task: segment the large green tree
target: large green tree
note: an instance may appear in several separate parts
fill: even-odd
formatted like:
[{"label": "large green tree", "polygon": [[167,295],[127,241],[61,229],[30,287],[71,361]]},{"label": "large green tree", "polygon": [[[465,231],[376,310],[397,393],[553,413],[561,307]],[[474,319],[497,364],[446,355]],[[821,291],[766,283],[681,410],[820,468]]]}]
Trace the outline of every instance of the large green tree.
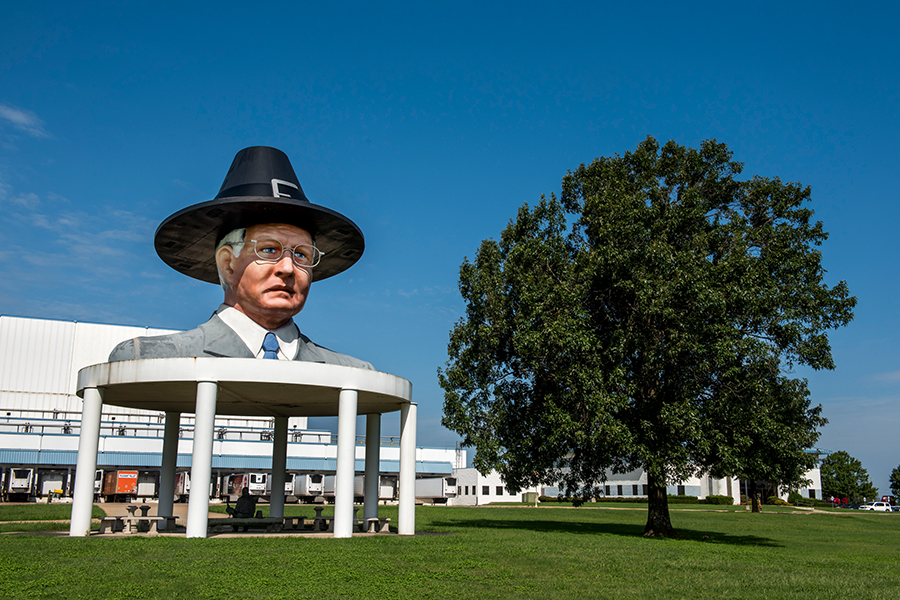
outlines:
[{"label": "large green tree", "polygon": [[674,535],[667,508],[666,486],[703,471],[787,482],[808,463],[803,449],[813,444],[823,423],[819,407],[811,407],[805,381],[787,377],[784,368],[797,364],[833,369],[827,330],[849,323],[855,303],[844,282],[826,286],[818,246],[828,237],[808,206],[810,189],[774,178],[737,179],[743,167],[724,145],[708,140],[697,150],[648,138],[632,153],[599,159],[564,176],[561,197],[542,198],[536,206],[523,205],[497,241],[484,240],[471,263],[467,258],[460,268],[460,289],[467,311],[451,332],[448,364],[438,375],[445,394],[443,424],[463,436],[465,444],[476,447],[474,465],[483,471],[497,469],[510,489],[561,481],[571,490],[592,489],[607,473],[643,468],[648,476],[649,508],[645,535]]},{"label": "large green tree", "polygon": [[830,455],[823,460],[820,469],[823,493],[827,497],[848,498],[853,503],[864,499],[873,500],[877,495],[877,490],[870,480],[866,469],[862,468],[862,462],[843,451],[839,451]]},{"label": "large green tree", "polygon": [[900,465],[899,467],[894,468],[890,476],[889,482],[890,482],[892,494],[895,496],[900,496]]}]

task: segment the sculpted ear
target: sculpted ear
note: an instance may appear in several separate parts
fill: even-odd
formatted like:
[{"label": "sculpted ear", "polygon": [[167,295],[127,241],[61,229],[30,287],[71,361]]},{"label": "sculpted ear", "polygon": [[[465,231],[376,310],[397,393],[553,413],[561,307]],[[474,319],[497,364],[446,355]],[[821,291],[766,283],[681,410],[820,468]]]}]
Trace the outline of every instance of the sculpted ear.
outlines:
[{"label": "sculpted ear", "polygon": [[233,287],[235,283],[235,263],[237,259],[234,255],[233,250],[231,246],[225,245],[218,249],[215,256],[216,262],[220,277],[228,287]]}]

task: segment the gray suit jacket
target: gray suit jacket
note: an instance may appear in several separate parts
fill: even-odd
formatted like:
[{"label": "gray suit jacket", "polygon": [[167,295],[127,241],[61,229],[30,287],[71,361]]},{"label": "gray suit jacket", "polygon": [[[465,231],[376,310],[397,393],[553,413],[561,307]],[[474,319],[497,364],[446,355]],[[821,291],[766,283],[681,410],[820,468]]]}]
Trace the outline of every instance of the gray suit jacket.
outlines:
[{"label": "gray suit jacket", "polygon": [[[215,314],[209,321],[192,330],[167,335],[135,338],[122,342],[115,347],[109,357],[109,362],[138,359],[151,358],[231,357],[238,358],[251,358],[255,357],[241,338]],[[297,353],[293,360],[342,365],[374,370],[371,364],[353,357],[335,352],[314,343],[301,333]]]}]

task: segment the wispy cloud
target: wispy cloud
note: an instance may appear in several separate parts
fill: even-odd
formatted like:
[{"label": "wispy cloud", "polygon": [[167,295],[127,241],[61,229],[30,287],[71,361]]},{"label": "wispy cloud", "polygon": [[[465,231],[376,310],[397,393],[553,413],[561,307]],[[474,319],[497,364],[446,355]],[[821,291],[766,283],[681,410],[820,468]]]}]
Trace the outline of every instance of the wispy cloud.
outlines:
[{"label": "wispy cloud", "polygon": [[900,371],[894,371],[890,372],[882,373],[872,376],[875,381],[890,382],[900,382]]},{"label": "wispy cloud", "polygon": [[53,229],[53,226],[49,220],[46,215],[36,213],[31,216],[32,220],[32,224],[36,227],[44,229]]},{"label": "wispy cloud", "polygon": [[[153,233],[155,224],[151,219],[133,212],[102,207],[90,212],[74,210],[70,200],[54,192],[42,197],[30,192],[15,193],[6,185],[6,199],[0,198],[4,209],[0,213],[0,222],[7,223],[5,239],[6,248],[18,258],[17,265],[24,268],[17,269],[14,280],[24,283],[33,272],[69,281],[77,277],[87,283],[112,279],[124,280],[135,275],[139,266],[145,262],[145,254]],[[34,234],[40,230],[41,243],[37,249],[33,244]]]},{"label": "wispy cloud", "polygon": [[0,104],[0,118],[10,122],[17,129],[35,138],[51,138],[52,136],[46,131],[43,121],[32,112],[27,110],[17,108],[2,104]]},{"label": "wispy cloud", "polygon": [[410,290],[402,289],[397,290],[397,294],[406,298],[419,295],[432,297],[446,295],[455,293],[456,289],[446,286],[424,286],[420,289],[416,288]]},{"label": "wispy cloud", "polygon": [[57,202],[71,204],[71,201],[67,198],[61,195],[54,192],[48,192],[47,197],[50,201]]},{"label": "wispy cloud", "polygon": [[36,193],[23,193],[11,198],[10,202],[28,209],[34,209],[40,206],[40,200]]}]

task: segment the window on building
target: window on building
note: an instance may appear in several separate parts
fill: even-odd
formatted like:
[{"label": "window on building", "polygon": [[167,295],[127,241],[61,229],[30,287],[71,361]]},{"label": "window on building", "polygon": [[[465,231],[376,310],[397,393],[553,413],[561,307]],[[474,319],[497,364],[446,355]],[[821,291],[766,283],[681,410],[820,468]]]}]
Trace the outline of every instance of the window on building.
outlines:
[{"label": "window on building", "polygon": [[503,487],[501,486],[496,486],[496,495],[501,496],[503,495]]},{"label": "window on building", "polygon": [[680,485],[678,486],[677,487],[677,494],[680,495],[685,495],[685,486],[681,485]]},{"label": "window on building", "polygon": [[816,497],[814,488],[807,491],[809,491],[809,498],[815,499],[814,498]]},{"label": "window on building", "polygon": [[468,492],[468,486],[465,486],[464,489],[464,494],[462,495],[469,495]]},{"label": "window on building", "polygon": [[619,496],[623,496],[623,486],[621,485],[617,485],[617,495]]},{"label": "window on building", "polygon": [[638,487],[640,487],[636,484],[633,484],[632,487],[632,495],[636,496],[639,495],[639,491]]},{"label": "window on building", "polygon": [[646,484],[642,484],[642,495],[647,496],[648,496],[648,487]]},{"label": "window on building", "polygon": [[607,496],[611,495],[610,494],[610,487],[609,485],[605,485],[604,488],[604,494]]},{"label": "window on building", "polygon": [[482,486],[482,495],[488,495],[490,494],[489,490],[489,486],[485,485],[486,486]]}]

